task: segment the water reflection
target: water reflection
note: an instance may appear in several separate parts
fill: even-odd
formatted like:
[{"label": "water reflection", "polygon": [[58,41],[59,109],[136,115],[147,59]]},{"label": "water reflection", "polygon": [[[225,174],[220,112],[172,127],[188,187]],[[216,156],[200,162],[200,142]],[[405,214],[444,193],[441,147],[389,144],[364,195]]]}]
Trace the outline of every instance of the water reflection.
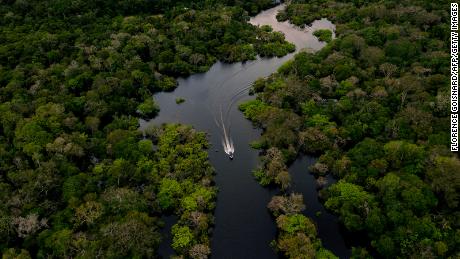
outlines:
[{"label": "water reflection", "polygon": [[[150,121],[141,121],[141,128],[150,124],[173,123],[190,124],[198,130],[207,132],[212,148],[208,151],[210,160],[216,171],[215,182],[219,189],[216,208],[214,213],[215,219],[211,248],[213,258],[278,258],[269,244],[276,236],[276,227],[266,207],[271,198],[277,191],[261,187],[254,179],[251,172],[258,165],[258,152],[249,147],[249,143],[260,137],[260,130],[253,127],[237,108],[239,103],[254,98],[247,94],[252,83],[259,78],[266,77],[275,72],[284,63],[293,57],[294,53],[281,58],[259,58],[254,61],[229,64],[218,62],[213,65],[208,72],[178,79],[179,87],[172,93],[159,93],[154,96],[161,109],[159,115]],[[297,51],[304,50],[317,51],[326,44],[318,41],[312,34],[315,29],[335,29],[334,25],[325,19],[315,21],[311,28],[299,29],[286,22],[280,23],[276,21],[276,15],[283,5],[264,11],[249,21],[256,25],[270,24],[275,30],[284,32],[287,39],[296,45]],[[344,242],[337,229],[336,217],[325,217],[323,221],[318,221],[318,229],[325,246],[341,257],[346,257]],[[317,194],[314,188],[310,192],[311,185],[315,185],[313,177],[294,177],[294,183],[298,191],[304,193],[307,208],[317,200]],[[226,133],[236,151],[234,160],[230,160],[222,151],[222,137]],[[299,166],[306,176],[307,164],[304,160],[299,160]],[[186,101],[180,105],[176,104],[176,98],[184,98]],[[162,247],[161,255],[167,256],[169,250]],[[219,120],[225,127],[225,133],[216,121]]]}]

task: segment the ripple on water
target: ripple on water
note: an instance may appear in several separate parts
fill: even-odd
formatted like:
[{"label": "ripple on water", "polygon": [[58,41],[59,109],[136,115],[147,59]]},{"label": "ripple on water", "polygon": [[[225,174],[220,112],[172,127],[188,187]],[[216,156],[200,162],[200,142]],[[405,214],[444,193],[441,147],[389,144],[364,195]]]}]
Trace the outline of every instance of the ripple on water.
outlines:
[{"label": "ripple on water", "polygon": [[[248,95],[248,87],[259,78],[268,76],[276,71],[283,63],[293,58],[295,52],[280,58],[259,58],[253,61],[228,64],[217,61],[208,72],[178,79],[179,85],[174,91],[157,93],[154,97],[161,109],[158,116],[149,121],[141,121],[141,129],[151,124],[158,125],[162,123],[181,123],[191,125],[198,130],[207,132],[211,147],[208,152],[210,160],[216,171],[215,182],[219,189],[216,208],[214,212],[215,224],[213,231],[211,248],[213,258],[261,258],[268,259],[278,257],[269,244],[276,236],[276,226],[266,207],[271,198],[277,191],[261,187],[254,179],[251,172],[258,164],[258,151],[250,148],[249,143],[259,138],[262,131],[254,128],[238,109],[238,103],[255,98]],[[286,22],[280,23],[276,21],[276,13],[285,6],[280,5],[251,18],[250,23],[260,25],[267,24],[286,35],[286,39],[294,43],[298,51],[305,48],[316,51],[324,47],[325,43],[320,42],[312,34],[315,29],[335,29],[334,25],[326,19],[316,20],[311,27],[299,29]],[[319,233],[326,247],[342,258],[347,256],[343,254],[343,240],[335,223],[318,220]],[[223,108],[224,114],[223,120],[227,121],[230,129],[228,133],[234,141],[235,157],[232,162],[222,150],[222,129],[215,124],[215,119]],[[297,192],[302,192],[308,208],[317,198],[317,193],[308,191],[315,183],[312,177],[301,177],[302,181],[295,183]],[[159,253],[166,258],[172,251],[167,244],[161,244]],[[307,161],[302,159],[295,165],[307,175]],[[177,97],[183,98],[187,101],[177,106]],[[168,221],[168,227],[174,223]]]}]

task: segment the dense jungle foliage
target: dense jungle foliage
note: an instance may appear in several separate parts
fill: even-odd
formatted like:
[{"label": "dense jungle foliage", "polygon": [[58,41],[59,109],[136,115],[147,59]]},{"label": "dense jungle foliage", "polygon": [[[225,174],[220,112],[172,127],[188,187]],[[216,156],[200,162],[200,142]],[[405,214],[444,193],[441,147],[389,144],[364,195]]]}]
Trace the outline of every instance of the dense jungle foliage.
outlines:
[{"label": "dense jungle foliage", "polygon": [[305,209],[305,207],[302,194],[296,194],[292,193],[288,196],[273,196],[268,206],[268,208],[276,219],[276,223],[278,230],[278,238],[272,242],[272,244],[276,250],[280,251],[287,258],[306,258],[329,259],[339,259],[333,253],[323,247],[320,240],[317,237],[317,232],[316,227],[313,221],[300,213]]},{"label": "dense jungle foliage", "polygon": [[[449,64],[450,6],[448,1],[405,0],[363,1],[294,0],[277,16],[279,20],[287,20],[299,26],[307,26],[316,19],[326,17],[336,24],[337,37],[318,53],[312,54],[302,52],[271,76],[253,83],[253,92],[257,93],[257,99],[239,106],[245,116],[264,129],[262,138],[251,145],[264,150],[261,167],[254,172],[256,177],[263,185],[276,184],[286,189],[290,184],[286,167],[300,152],[321,156],[309,170],[320,176],[331,173],[340,180],[320,192],[327,208],[337,214],[346,228],[356,236],[365,237],[369,243],[353,249],[353,258],[460,258],[460,159],[449,148],[450,119]],[[279,251],[286,251],[280,243],[289,241],[291,237],[286,237],[282,224],[278,244]],[[301,247],[307,242],[298,241],[297,245]],[[300,258],[292,254],[285,254],[291,258]],[[325,32],[318,32],[320,38]]]},{"label": "dense jungle foliage", "polygon": [[151,97],[154,92],[176,88],[175,76],[205,71],[218,59],[229,62],[252,59],[259,55],[283,55],[294,50],[281,33],[272,32],[268,27],[258,28],[247,23],[249,16],[271,6],[272,0],[238,1],[172,1],[130,0],[126,1],[4,0],[0,5],[0,251],[4,258],[156,258],[160,240],[161,216],[174,212],[179,219],[172,229],[172,246],[178,254],[190,258],[206,258],[210,253],[210,229],[213,223],[212,213],[217,192],[213,184],[213,170],[208,161],[206,136],[186,126],[168,125],[139,132],[139,117],[153,117],[160,109]]}]

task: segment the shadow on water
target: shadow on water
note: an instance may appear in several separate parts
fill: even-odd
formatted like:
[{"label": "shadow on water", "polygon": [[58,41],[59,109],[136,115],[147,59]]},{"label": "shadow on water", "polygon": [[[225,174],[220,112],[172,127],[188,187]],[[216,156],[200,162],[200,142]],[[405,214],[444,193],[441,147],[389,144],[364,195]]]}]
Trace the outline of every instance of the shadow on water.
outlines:
[{"label": "shadow on water", "polygon": [[[321,240],[324,247],[328,249],[341,258],[348,258],[350,255],[350,251],[344,239],[343,231],[337,217],[328,212],[319,200],[318,195],[315,177],[309,172],[308,167],[314,164],[317,159],[309,156],[301,155],[289,168],[292,182],[291,186],[291,190],[296,193],[300,193],[303,195],[306,208],[303,214],[313,220],[316,224],[318,228],[318,236]],[[327,177],[328,186],[336,181],[329,174]]]},{"label": "shadow on water", "polygon": [[[253,61],[229,64],[218,62],[213,65],[208,72],[178,79],[179,85],[173,92],[155,94],[154,98],[161,108],[159,115],[150,121],[141,121],[141,128],[153,124],[158,125],[164,123],[180,123],[192,125],[195,129],[207,132],[211,147],[208,151],[210,160],[216,171],[215,182],[219,189],[215,213],[215,226],[213,230],[211,249],[213,258],[278,258],[269,244],[276,237],[276,226],[266,207],[276,190],[264,189],[257,183],[252,175],[252,170],[258,166],[258,151],[250,148],[249,143],[259,138],[262,131],[253,127],[250,121],[246,120],[238,109],[238,103],[255,98],[248,95],[249,86],[258,78],[266,77],[275,72],[284,63],[293,57],[293,53],[281,58],[259,58]],[[310,29],[300,30],[287,23],[276,22],[276,14],[283,6],[281,5],[265,11],[250,20],[252,24],[269,24],[276,30],[284,32],[287,40],[296,44],[297,50],[305,48],[314,51],[321,49],[325,44],[317,40],[312,34],[315,29],[320,28],[336,30],[334,25],[325,19],[315,21]],[[318,219],[319,232],[325,246],[342,258],[348,255],[336,223],[337,219],[326,213]],[[314,212],[323,208],[317,201],[317,194],[314,187],[315,180],[306,173],[304,178],[301,174],[293,180],[298,192],[304,193],[308,215],[315,219]],[[222,129],[216,122],[216,114],[220,115],[220,110],[224,111],[222,119],[229,128],[235,151],[235,158],[231,161],[222,149]],[[292,173],[297,174],[296,166],[302,167],[302,172],[306,172],[305,158],[302,158],[291,166]],[[161,244],[160,253],[164,258],[171,254],[172,250],[167,244]],[[184,103],[177,105],[175,99],[180,97],[185,99]],[[165,222],[170,225],[175,222]],[[164,242],[171,242],[168,238]]]},{"label": "shadow on water", "polygon": [[173,225],[177,222],[178,218],[176,215],[165,215],[167,216],[162,216],[161,219],[164,223],[164,225],[160,232],[163,239],[159,246],[159,252],[160,258],[166,259],[175,254],[175,253],[171,246],[172,238],[171,229]]}]

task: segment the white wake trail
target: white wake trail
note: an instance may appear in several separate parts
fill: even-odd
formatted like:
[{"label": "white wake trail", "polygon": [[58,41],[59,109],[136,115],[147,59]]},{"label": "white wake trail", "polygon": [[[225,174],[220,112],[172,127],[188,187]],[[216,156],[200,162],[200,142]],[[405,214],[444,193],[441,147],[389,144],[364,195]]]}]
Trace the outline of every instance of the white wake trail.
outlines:
[{"label": "white wake trail", "polygon": [[[237,89],[237,93],[230,96],[229,102],[226,105],[226,110],[227,111],[223,112],[223,106],[222,108],[223,103],[220,103],[220,121],[218,121],[217,116],[214,116],[214,121],[216,125],[221,131],[222,137],[223,137],[221,142],[225,153],[230,156],[232,160],[235,150],[232,138],[230,132],[231,126],[231,122],[229,117],[230,113],[230,109],[232,108],[234,104],[237,100],[233,100],[236,98],[239,98],[241,94],[243,94],[245,90],[249,89],[249,87],[245,87],[244,89]],[[245,71],[257,63],[255,60],[248,65],[244,66],[237,71],[226,78],[219,82],[213,90],[216,91],[220,91],[224,93],[221,89],[225,84],[242,72]],[[225,113],[225,119],[223,118]],[[217,100],[224,99],[221,98]],[[214,106],[213,104],[210,106]]]},{"label": "white wake trail", "polygon": [[232,139],[227,134],[227,132],[223,118],[222,108],[221,106],[220,113],[221,123],[223,131],[224,137],[222,141],[222,143],[224,150],[225,153],[230,156],[233,156],[234,152],[234,147]]}]

